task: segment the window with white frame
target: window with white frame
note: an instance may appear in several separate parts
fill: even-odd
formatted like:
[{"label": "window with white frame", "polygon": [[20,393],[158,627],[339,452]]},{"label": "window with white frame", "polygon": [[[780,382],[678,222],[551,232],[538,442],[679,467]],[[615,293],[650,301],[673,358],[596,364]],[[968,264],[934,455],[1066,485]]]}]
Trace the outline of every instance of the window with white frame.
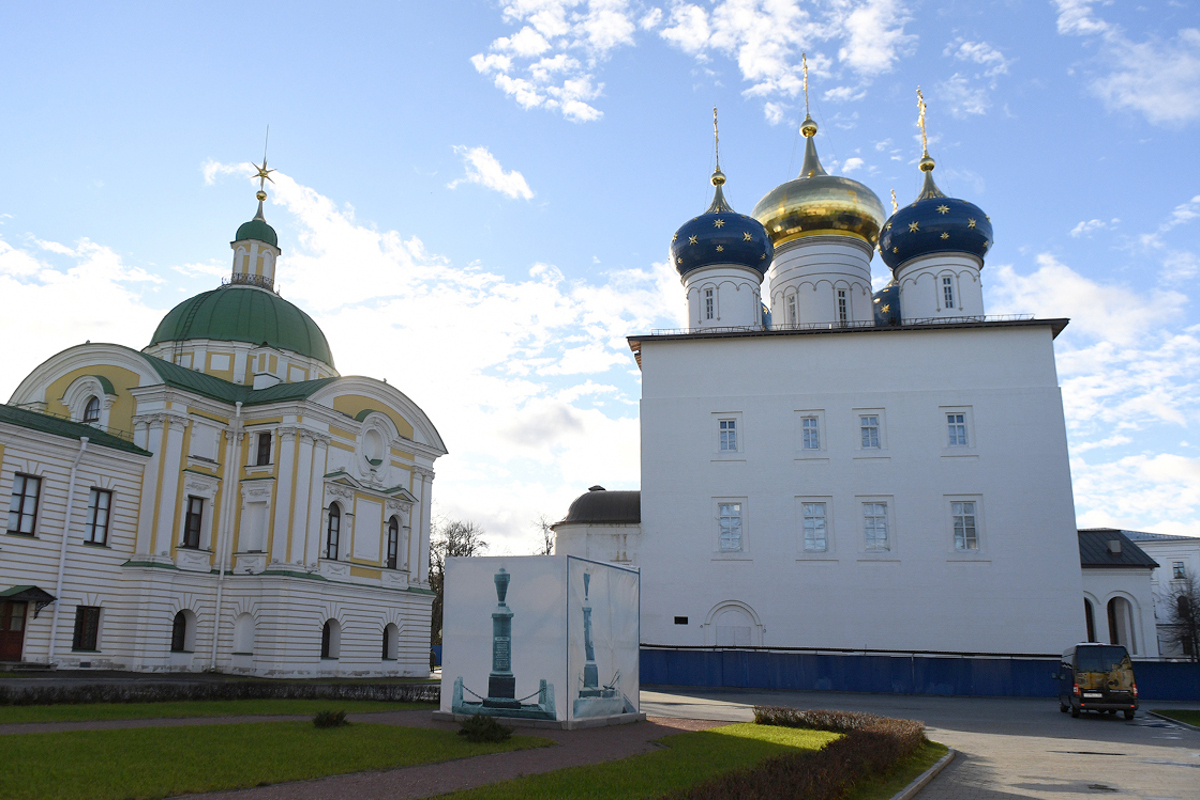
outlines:
[{"label": "window with white frame", "polygon": [[719,419],[719,450],[722,452],[737,452],[738,448],[737,419]]},{"label": "window with white frame", "polygon": [[955,307],[952,280],[951,276],[942,276],[943,303],[945,309],[952,309]]},{"label": "window with white frame", "polygon": [[804,551],[809,552],[825,552],[828,547],[826,502],[802,502],[802,509],[804,540]]},{"label": "window with white frame", "polygon": [[101,418],[101,406],[100,399],[93,395],[88,400],[85,407],[82,420],[85,423],[99,422]]},{"label": "window with white frame", "polygon": [[979,550],[979,543],[976,510],[976,503],[972,501],[952,501],[951,506],[954,534],[954,545],[956,550],[960,551]]},{"label": "window with white frame", "polygon": [[715,318],[715,302],[714,289],[710,288],[704,289],[704,319],[711,320]]},{"label": "window with white frame", "polygon": [[332,560],[337,560],[339,552],[340,526],[341,518],[340,506],[335,502],[330,504],[328,512],[328,519],[326,537],[325,558]]},{"label": "window with white frame", "polygon": [[84,536],[84,541],[89,544],[106,545],[107,539],[112,498],[112,491],[95,488],[90,489]]},{"label": "window with white frame", "polygon": [[838,320],[840,324],[845,325],[848,321],[848,304],[846,290],[840,288],[837,292],[837,302]]},{"label": "window with white frame", "polygon": [[802,418],[802,449],[812,451],[819,451],[821,448],[819,419],[815,416],[806,416]]},{"label": "window with white frame", "polygon": [[860,426],[861,448],[865,450],[875,449],[876,450],[881,449],[881,434],[880,416],[877,414],[860,414]]},{"label": "window with white frame", "polygon": [[204,498],[189,495],[186,499],[184,533],[181,547],[189,549],[199,549],[201,541],[201,535],[204,513]]},{"label": "window with white frame", "polygon": [[887,502],[865,502],[862,504],[864,525],[864,546],[867,551],[890,551],[890,544],[888,524]]},{"label": "window with white frame", "polygon": [[35,530],[41,479],[35,476],[19,473],[15,473],[13,480],[7,529],[9,533],[33,535]]},{"label": "window with white frame", "polygon": [[1184,561],[1174,561],[1172,567],[1172,579],[1185,580],[1187,575]]},{"label": "window with white frame", "polygon": [[719,550],[729,552],[742,550],[743,540],[743,527],[742,506],[741,502],[720,502],[718,508]]},{"label": "window with white frame", "polygon": [[788,325],[796,325],[798,321],[797,313],[796,296],[794,295],[788,295],[786,299],[786,317]]},{"label": "window with white frame", "polygon": [[968,446],[968,440],[966,414],[961,412],[950,412],[946,414],[948,434],[948,445],[951,447],[964,447]]}]

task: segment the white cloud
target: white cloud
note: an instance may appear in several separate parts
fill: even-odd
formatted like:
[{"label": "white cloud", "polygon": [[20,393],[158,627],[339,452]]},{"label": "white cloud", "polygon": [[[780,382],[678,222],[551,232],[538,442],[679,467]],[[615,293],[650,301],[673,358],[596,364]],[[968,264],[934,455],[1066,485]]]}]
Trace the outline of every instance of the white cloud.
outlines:
[{"label": "white cloud", "polygon": [[[1077,507],[1087,508],[1078,521],[1081,526],[1106,525],[1136,529],[1152,529],[1165,532],[1200,534],[1200,460],[1169,453],[1154,454],[1139,454],[1104,463],[1093,463],[1078,457],[1072,459],[1071,468]],[[1113,492],[1113,487],[1120,487],[1120,491]]]},{"label": "white cloud", "polygon": [[998,76],[1007,74],[1011,61],[998,49],[984,41],[971,41],[958,37],[944,48],[943,55],[963,64],[977,66],[977,70],[957,71],[950,77],[937,85],[936,96],[946,102],[952,115],[959,119],[985,114],[991,105],[991,92],[996,89]]},{"label": "white cloud", "polygon": [[466,172],[465,177],[449,182],[448,187],[452,189],[463,183],[474,183],[499,192],[511,198],[531,199],[534,195],[522,174],[514,170],[506,172],[495,157],[486,147],[477,147],[455,146],[454,151],[462,156]]},{"label": "white cloud", "polygon": [[1114,225],[1120,221],[1114,218],[1110,223],[1103,220],[1097,219],[1088,220],[1079,222],[1069,233],[1072,237],[1078,238],[1085,235],[1089,236],[1095,231],[1106,229],[1111,225]]},{"label": "white cloud", "polygon": [[862,158],[856,157],[847,158],[842,166],[841,173],[848,174],[863,167],[865,162]]},{"label": "white cloud", "polygon": [[1057,27],[1060,34],[1095,38],[1102,44],[1096,60],[1099,74],[1088,82],[1088,89],[1103,101],[1110,110],[1130,110],[1140,113],[1152,124],[1179,125],[1200,118],[1200,28],[1181,28],[1172,39],[1164,42],[1153,36],[1139,42],[1130,38],[1122,28],[1095,15],[1096,0],[1055,0],[1059,12]]},{"label": "white cloud", "polygon": [[985,87],[975,84],[967,77],[960,73],[956,73],[949,78],[936,85],[937,92],[936,97],[945,101],[954,117],[961,119],[973,115],[984,115],[990,106],[990,99],[988,91]]},{"label": "white cloud", "polygon": [[1001,51],[986,42],[978,42],[968,41],[960,37],[953,42],[948,44],[942,55],[951,56],[957,60],[977,64],[984,68],[982,75],[990,78],[1007,73],[1012,60],[1006,58]]}]

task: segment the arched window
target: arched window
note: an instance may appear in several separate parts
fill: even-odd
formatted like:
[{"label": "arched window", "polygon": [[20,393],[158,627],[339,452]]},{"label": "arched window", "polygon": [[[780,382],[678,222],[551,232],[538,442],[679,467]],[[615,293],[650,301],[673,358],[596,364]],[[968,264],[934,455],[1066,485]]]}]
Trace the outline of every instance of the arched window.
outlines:
[{"label": "arched window", "polygon": [[338,555],[340,528],[340,509],[337,503],[331,503],[329,510],[329,514],[325,558],[337,561]]},{"label": "arched window", "polygon": [[191,652],[194,638],[194,627],[188,617],[192,616],[188,610],[180,610],[175,616],[173,621],[171,639],[171,652]]},{"label": "arched window", "polygon": [[393,516],[389,521],[388,528],[388,532],[386,558],[386,567],[389,569],[396,569],[398,561],[399,527],[399,522],[397,518]]},{"label": "arched window", "polygon": [[101,407],[99,398],[95,396],[91,396],[87,401],[83,415],[83,422],[88,423],[100,421],[101,413]]},{"label": "arched window", "polygon": [[1109,643],[1124,645],[1133,656],[1138,654],[1137,640],[1134,631],[1133,608],[1127,599],[1120,597],[1114,597],[1109,601],[1107,608],[1109,631]]},{"label": "arched window", "polygon": [[340,647],[340,625],[336,619],[330,619],[325,622],[322,630],[321,647],[321,659],[334,659],[338,658]]},{"label": "arched window", "polygon": [[382,660],[396,660],[398,655],[398,627],[393,623],[385,626],[382,638],[382,652],[381,656]]},{"label": "arched window", "polygon": [[1092,603],[1085,597],[1084,602],[1087,642],[1096,642],[1094,613]]}]

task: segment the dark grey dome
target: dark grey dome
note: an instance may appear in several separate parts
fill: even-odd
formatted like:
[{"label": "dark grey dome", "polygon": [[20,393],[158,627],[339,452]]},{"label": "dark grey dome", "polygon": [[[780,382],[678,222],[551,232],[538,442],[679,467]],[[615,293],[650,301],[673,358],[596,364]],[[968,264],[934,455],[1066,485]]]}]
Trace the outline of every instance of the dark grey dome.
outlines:
[{"label": "dark grey dome", "polygon": [[593,486],[585,493],[572,502],[566,516],[554,525],[577,524],[640,524],[640,490],[609,491],[600,486]]}]

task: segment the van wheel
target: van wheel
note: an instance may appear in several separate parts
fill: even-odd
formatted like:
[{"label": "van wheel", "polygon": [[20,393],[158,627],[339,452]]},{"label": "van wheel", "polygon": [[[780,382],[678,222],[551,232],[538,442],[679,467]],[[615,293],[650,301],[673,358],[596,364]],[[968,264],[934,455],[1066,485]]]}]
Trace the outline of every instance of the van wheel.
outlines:
[{"label": "van wheel", "polygon": [[1068,705],[1063,703],[1060,700],[1060,712],[1065,713],[1069,710],[1069,709]]},{"label": "van wheel", "polygon": [[1108,709],[1106,713],[1110,715],[1114,715],[1115,716],[1117,710],[1115,709]]},{"label": "van wheel", "polygon": [[1135,714],[1134,710],[1124,710],[1124,716],[1126,720],[1130,720],[1134,719]]},{"label": "van wheel", "polygon": [[1079,707],[1072,704],[1070,709],[1070,713],[1073,718],[1079,718],[1081,711]]}]

